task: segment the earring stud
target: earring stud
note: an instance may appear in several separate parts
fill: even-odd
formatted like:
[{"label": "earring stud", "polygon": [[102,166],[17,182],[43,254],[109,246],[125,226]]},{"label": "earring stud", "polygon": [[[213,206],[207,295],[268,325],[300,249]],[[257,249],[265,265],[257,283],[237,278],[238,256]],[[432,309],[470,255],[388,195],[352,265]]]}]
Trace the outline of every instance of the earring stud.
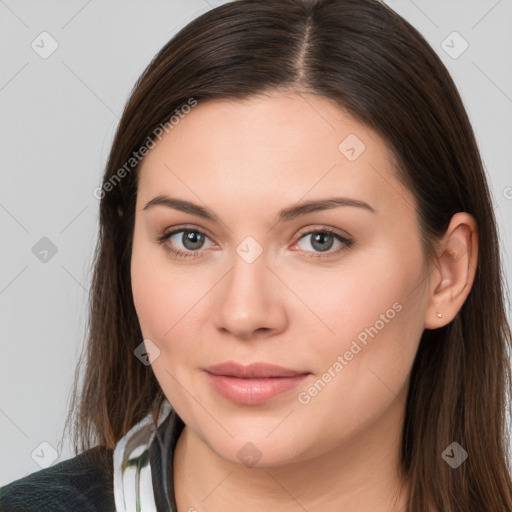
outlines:
[{"label": "earring stud", "polygon": [[442,318],[442,314],[441,313],[437,313],[437,317],[440,318]]}]

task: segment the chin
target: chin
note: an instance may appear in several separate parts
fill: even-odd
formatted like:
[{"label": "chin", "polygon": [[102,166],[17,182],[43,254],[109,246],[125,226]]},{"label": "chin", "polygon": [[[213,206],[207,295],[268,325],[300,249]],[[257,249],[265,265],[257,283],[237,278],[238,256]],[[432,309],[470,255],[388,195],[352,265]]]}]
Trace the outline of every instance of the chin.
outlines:
[{"label": "chin", "polygon": [[[294,440],[294,436],[285,433],[283,437],[276,435],[275,438],[266,438],[268,431],[264,433],[256,433],[252,434],[249,430],[243,435],[234,437],[219,443],[213,442],[208,442],[209,447],[221,457],[232,463],[250,468],[255,467],[275,467],[297,462],[302,459],[306,458],[302,449],[304,446],[304,441]],[[301,446],[301,450],[297,451],[297,446]]]}]

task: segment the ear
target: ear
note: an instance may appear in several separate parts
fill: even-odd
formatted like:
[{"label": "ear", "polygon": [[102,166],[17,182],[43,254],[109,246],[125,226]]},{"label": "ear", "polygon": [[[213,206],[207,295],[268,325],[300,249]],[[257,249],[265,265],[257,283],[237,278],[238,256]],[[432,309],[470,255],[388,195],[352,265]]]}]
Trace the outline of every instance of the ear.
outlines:
[{"label": "ear", "polygon": [[478,230],[476,221],[473,216],[465,212],[459,212],[453,216],[445,234],[439,242],[429,281],[429,295],[427,307],[425,313],[425,328],[430,329],[440,328],[451,322],[461,308],[469,293],[473,284],[477,266],[478,254]]}]

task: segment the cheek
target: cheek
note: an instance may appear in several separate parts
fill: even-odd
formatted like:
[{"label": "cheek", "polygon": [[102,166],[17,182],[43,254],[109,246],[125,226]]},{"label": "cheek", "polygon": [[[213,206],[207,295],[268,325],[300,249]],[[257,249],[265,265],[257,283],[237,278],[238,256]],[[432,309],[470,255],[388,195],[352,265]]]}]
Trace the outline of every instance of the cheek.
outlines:
[{"label": "cheek", "polygon": [[384,287],[385,292],[379,293],[378,283],[374,283],[372,298],[365,301],[355,300],[346,304],[344,313],[332,318],[336,335],[319,342],[310,359],[315,361],[315,378],[307,387],[298,390],[297,401],[305,414],[316,417],[323,426],[326,439],[337,439],[341,436],[351,437],[391,410],[403,405],[406,400],[409,376],[423,327],[419,321],[417,307],[410,302],[409,289],[404,282],[394,294]]},{"label": "cheek", "polygon": [[[346,417],[347,410],[355,413],[352,419],[357,418],[362,421],[382,412],[397,398],[405,401],[406,386],[423,328],[423,314],[425,306],[425,295],[423,287],[418,285],[422,282],[421,251],[401,255],[395,251],[383,252],[379,258],[371,257],[371,265],[362,261],[350,267],[351,275],[339,276],[339,283],[334,277],[330,284],[336,291],[325,296],[324,319],[334,331],[334,335],[322,337],[325,341],[318,345],[317,353],[320,364],[317,368],[320,379],[315,389],[305,390],[320,409],[330,410],[337,420],[346,424],[353,421]],[[337,406],[333,409],[332,404],[344,404],[341,408]],[[302,395],[305,403],[309,396]]]},{"label": "cheek", "polygon": [[293,290],[297,296],[302,298],[311,313],[293,319],[318,340],[319,355],[327,348],[344,351],[349,349],[350,342],[359,335],[362,341],[370,335],[365,331],[376,325],[379,335],[400,323],[407,315],[405,306],[411,299],[412,283],[419,280],[420,273],[416,259],[405,256],[401,257],[393,247],[383,247],[381,251],[364,254],[355,253],[328,271],[306,272],[291,268],[282,268],[280,274],[285,282],[293,283]]},{"label": "cheek", "polygon": [[136,225],[135,229],[131,261],[131,279],[133,298],[135,307],[143,335],[157,342],[170,327],[171,316],[175,305],[168,301],[173,296],[169,292],[171,283],[167,282],[163,268],[157,257],[160,249],[156,250],[149,241],[145,241],[143,233],[139,233]]},{"label": "cheek", "polygon": [[133,299],[143,336],[150,339],[157,344],[162,352],[179,349],[178,345],[172,340],[183,340],[194,336],[193,330],[197,329],[198,321],[197,315],[201,310],[200,300],[208,293],[208,282],[204,271],[200,270],[198,265],[172,265],[163,247],[156,247],[146,242],[140,243],[135,235],[131,263],[131,275]]}]

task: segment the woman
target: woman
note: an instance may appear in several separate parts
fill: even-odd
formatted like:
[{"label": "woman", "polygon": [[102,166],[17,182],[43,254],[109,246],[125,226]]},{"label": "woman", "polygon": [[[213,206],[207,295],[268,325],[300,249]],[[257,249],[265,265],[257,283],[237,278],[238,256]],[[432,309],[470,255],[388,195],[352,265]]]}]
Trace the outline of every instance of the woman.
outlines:
[{"label": "woman", "polygon": [[460,97],[445,67],[419,33],[389,8],[374,0],[238,0],[207,12],[187,25],[159,52],[138,81],[123,113],[101,186],[94,192],[100,199],[100,232],[91,298],[90,332],[84,388],[75,394],[76,457],[2,488],[2,510],[112,510],[207,511],[255,510],[469,512],[512,510],[512,487],[505,445],[505,407],[511,372],[505,353],[511,336],[504,309],[498,239],[489,191],[475,139]]}]

